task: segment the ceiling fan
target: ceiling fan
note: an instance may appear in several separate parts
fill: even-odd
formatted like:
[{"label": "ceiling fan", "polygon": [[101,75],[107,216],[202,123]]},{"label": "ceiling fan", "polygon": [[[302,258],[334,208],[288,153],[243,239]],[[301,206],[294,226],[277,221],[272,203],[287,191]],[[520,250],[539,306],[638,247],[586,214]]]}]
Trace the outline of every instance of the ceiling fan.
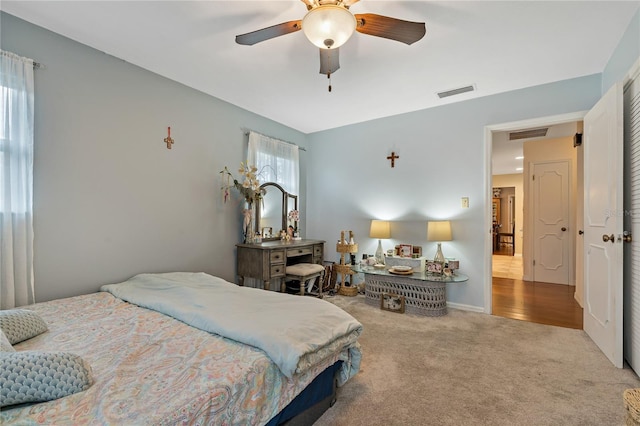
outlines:
[{"label": "ceiling fan", "polygon": [[348,8],[360,0],[300,0],[307,5],[308,12],[302,20],[289,21],[241,35],[236,36],[236,43],[244,45],[251,45],[280,36],[303,30],[307,38],[315,45],[320,48],[320,73],[328,76],[339,69],[339,47],[345,43],[355,31],[365,34],[403,42],[409,45],[423,38],[426,32],[425,23],[412,22],[375,14],[352,14]]}]

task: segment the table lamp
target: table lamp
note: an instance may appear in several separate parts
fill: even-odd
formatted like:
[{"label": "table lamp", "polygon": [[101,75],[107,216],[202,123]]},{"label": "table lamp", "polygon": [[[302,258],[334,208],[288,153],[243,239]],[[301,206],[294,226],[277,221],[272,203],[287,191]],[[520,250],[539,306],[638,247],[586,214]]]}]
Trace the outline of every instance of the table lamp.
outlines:
[{"label": "table lamp", "polygon": [[384,264],[384,258],[383,251],[381,243],[381,239],[386,239],[390,238],[390,221],[372,220],[370,228],[370,238],[379,238],[378,245],[375,255],[376,259],[379,263]]},{"label": "table lamp", "polygon": [[437,250],[433,260],[436,262],[442,262],[443,265],[446,261],[441,249],[441,241],[451,241],[452,237],[450,221],[447,220],[443,221],[428,221],[427,228],[427,241],[437,241]]}]

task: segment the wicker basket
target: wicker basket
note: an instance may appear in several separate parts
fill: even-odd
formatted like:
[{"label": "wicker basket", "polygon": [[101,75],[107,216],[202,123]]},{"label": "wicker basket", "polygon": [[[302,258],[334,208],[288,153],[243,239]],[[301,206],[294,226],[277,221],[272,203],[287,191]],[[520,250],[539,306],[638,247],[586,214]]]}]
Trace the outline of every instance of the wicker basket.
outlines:
[{"label": "wicker basket", "polygon": [[635,426],[640,425],[640,388],[636,388],[634,389],[628,389],[624,391],[623,395],[624,405],[627,412],[626,425],[631,426]]},{"label": "wicker basket", "polygon": [[337,245],[336,243],[336,251],[339,253],[357,253],[358,251],[358,245],[357,243],[351,244],[342,244],[338,243]]},{"label": "wicker basket", "polygon": [[340,274],[351,275],[355,273],[352,269],[350,264],[335,264],[334,267],[337,273]]},{"label": "wicker basket", "polygon": [[366,275],[365,302],[370,305],[379,307],[382,293],[396,294],[405,297],[405,312],[427,316],[441,316],[447,314],[446,295],[446,282],[442,281],[437,282],[413,280],[398,276],[374,275]]},{"label": "wicker basket", "polygon": [[358,287],[356,286],[340,286],[339,291],[338,289],[338,294],[346,296],[356,296],[358,293]]}]

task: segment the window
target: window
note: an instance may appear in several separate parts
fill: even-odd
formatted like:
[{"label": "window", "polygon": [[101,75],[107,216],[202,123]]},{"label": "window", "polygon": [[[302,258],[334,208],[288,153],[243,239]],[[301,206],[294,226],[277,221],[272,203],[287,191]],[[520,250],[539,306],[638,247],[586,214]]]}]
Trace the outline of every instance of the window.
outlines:
[{"label": "window", "polygon": [[25,213],[29,208],[26,202],[22,202],[23,196],[9,196],[7,187],[12,184],[13,180],[17,179],[19,174],[22,174],[21,170],[28,166],[32,159],[32,146],[21,143],[9,143],[13,139],[15,140],[21,137],[22,129],[10,124],[18,121],[15,116],[18,112],[16,105],[20,95],[18,90],[10,88],[4,86],[0,86],[0,99],[2,99],[2,105],[0,117],[0,176],[2,177],[3,185],[0,189],[0,212]]},{"label": "window", "polygon": [[299,195],[299,150],[298,146],[290,143],[268,137],[251,131],[249,135],[248,163],[257,167],[259,174],[259,179],[261,183],[270,182],[274,182],[280,185],[290,194]]},{"label": "window", "polygon": [[34,97],[33,60],[0,50],[0,219],[0,263],[2,267],[0,271],[0,309],[7,309],[35,302],[34,293],[33,264],[33,224],[32,215],[34,123]]}]

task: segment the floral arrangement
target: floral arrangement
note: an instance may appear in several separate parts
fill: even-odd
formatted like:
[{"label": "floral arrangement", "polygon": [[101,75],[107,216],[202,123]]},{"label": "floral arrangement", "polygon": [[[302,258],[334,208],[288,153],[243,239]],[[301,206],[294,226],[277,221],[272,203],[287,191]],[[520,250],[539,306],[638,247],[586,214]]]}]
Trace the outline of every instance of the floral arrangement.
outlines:
[{"label": "floral arrangement", "polygon": [[221,188],[223,197],[225,204],[230,196],[230,189],[233,188],[237,189],[242,195],[247,203],[251,204],[262,199],[264,191],[260,189],[260,184],[257,175],[257,167],[241,162],[238,172],[242,175],[243,180],[242,183],[233,177],[233,176],[226,166],[221,172],[223,180],[223,184]]},{"label": "floral arrangement", "polygon": [[297,210],[290,210],[288,214],[288,218],[293,222],[298,222],[299,220],[299,211]]}]

